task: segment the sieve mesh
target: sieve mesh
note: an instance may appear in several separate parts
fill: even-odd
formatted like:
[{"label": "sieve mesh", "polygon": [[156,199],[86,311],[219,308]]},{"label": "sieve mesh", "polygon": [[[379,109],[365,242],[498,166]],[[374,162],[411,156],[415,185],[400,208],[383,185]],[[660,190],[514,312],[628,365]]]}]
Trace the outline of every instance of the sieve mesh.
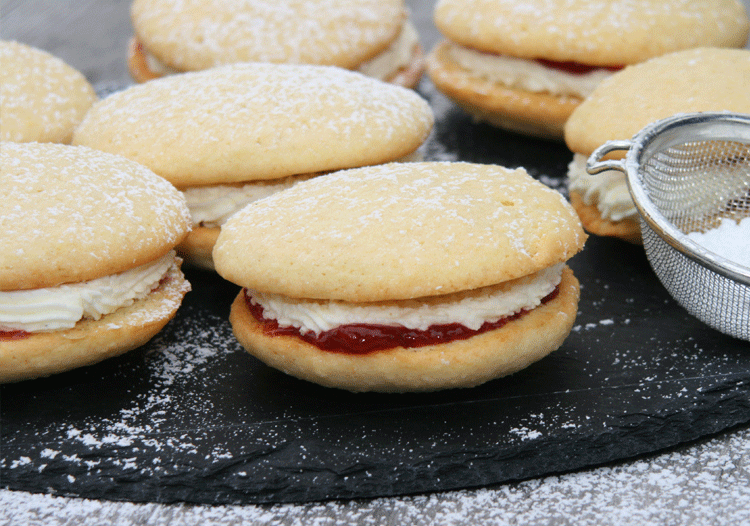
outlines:
[{"label": "sieve mesh", "polygon": [[742,219],[750,214],[750,144],[734,141],[709,141],[688,142],[657,151],[642,165],[639,180],[652,203],[668,221],[685,234],[695,231],[703,232],[717,226],[721,218]]},{"label": "sieve mesh", "polygon": [[750,341],[750,322],[748,318],[750,311],[750,287],[723,276],[689,258],[672,247],[650,228],[645,221],[641,221],[642,232],[644,245],[651,265],[659,279],[673,298],[691,314],[710,326],[725,334]]},{"label": "sieve mesh", "polygon": [[[604,169],[618,169],[626,173],[631,194],[639,212],[642,237],[648,259],[657,276],[671,295],[689,312],[710,326],[730,336],[750,340],[750,268],[709,251],[686,236],[691,232],[705,232],[718,226],[723,217],[737,221],[750,216],[750,116],[725,113],[700,113],[679,115],[657,122],[642,130],[630,141],[612,141],[593,153],[589,161],[589,171],[594,174]],[[611,151],[628,149],[626,160],[595,162]]]}]

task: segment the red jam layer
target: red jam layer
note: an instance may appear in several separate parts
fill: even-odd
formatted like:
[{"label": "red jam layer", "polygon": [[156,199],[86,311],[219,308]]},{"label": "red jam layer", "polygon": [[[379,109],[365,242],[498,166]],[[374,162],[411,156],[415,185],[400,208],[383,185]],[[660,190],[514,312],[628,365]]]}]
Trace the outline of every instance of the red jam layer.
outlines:
[{"label": "red jam layer", "polygon": [[0,341],[5,340],[19,340],[30,336],[30,333],[22,330],[0,330]]},{"label": "red jam layer", "polygon": [[[511,321],[518,319],[529,311],[523,310],[515,314],[501,318],[494,322],[486,322],[476,331],[457,323],[434,325],[425,330],[410,329],[400,326],[391,326],[371,324],[350,324],[316,334],[312,331],[302,334],[296,327],[280,327],[277,321],[263,317],[263,307],[252,302],[250,297],[245,290],[246,305],[255,319],[262,325],[264,334],[268,336],[291,336],[296,337],[325,351],[348,354],[365,354],[377,351],[399,347],[412,348],[438,344],[467,339],[473,336],[499,328]],[[542,300],[542,304],[549,302],[559,294],[559,286]]]},{"label": "red jam layer", "polygon": [[586,74],[598,69],[605,69],[613,72],[622,69],[624,66],[613,66],[609,67],[605,66],[595,66],[587,65],[575,62],[561,62],[544,59],[536,59],[537,62],[547,67],[563,71],[572,74],[581,75]]}]

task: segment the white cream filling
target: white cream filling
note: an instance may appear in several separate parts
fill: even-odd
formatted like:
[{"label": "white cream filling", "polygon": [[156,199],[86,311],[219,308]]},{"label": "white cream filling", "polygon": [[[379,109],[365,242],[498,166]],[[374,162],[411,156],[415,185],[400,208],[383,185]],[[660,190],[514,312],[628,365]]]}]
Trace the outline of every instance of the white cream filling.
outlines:
[{"label": "white cream filling", "polygon": [[281,327],[295,327],[303,334],[310,332],[317,334],[341,326],[353,324],[373,324],[391,326],[402,326],[408,329],[425,330],[431,326],[458,323],[472,330],[477,330],[486,322],[494,322],[503,317],[512,315],[524,309],[531,309],[541,304],[541,300],[552,292],[560,282],[564,264],[560,263],[532,275],[515,281],[511,287],[500,285],[462,293],[426,298],[422,300],[409,300],[394,302],[356,304],[340,301],[323,301],[294,299],[279,295],[247,290],[252,302],[263,306],[263,317],[277,321]]},{"label": "white cream filling", "polygon": [[414,53],[414,48],[418,43],[418,35],[416,29],[408,18],[403,26],[401,31],[398,36],[387,49],[368,61],[360,65],[356,70],[365,75],[381,80],[388,80],[402,68],[410,64]]},{"label": "white cream filling", "polygon": [[271,182],[253,182],[241,186],[225,185],[216,185],[200,187],[189,187],[182,190],[194,224],[210,228],[220,227],[235,213],[251,203],[293,186],[293,185],[305,178],[288,178]]},{"label": "white cream filling", "polygon": [[585,98],[605,79],[612,75],[612,71],[604,68],[599,68],[583,74],[576,74],[553,68],[548,67],[538,61],[482,52],[451,43],[448,48],[451,59],[475,76],[513,88],[536,93],[548,93],[561,96],[575,96],[581,98]]},{"label": "white cream filling", "polygon": [[80,320],[87,318],[96,320],[121,308],[126,307],[145,297],[158,286],[161,280],[175,263],[175,252],[173,251],[158,260],[118,274],[111,275],[80,283],[65,284],[54,287],[27,290],[9,291],[0,291],[0,330],[22,330],[30,333],[73,328]]},{"label": "white cream filling", "polygon": [[595,205],[599,211],[603,219],[615,222],[637,216],[637,210],[628,189],[625,174],[617,170],[607,170],[595,175],[589,174],[586,170],[587,156],[576,153],[568,166],[568,190],[578,193],[586,205]]},{"label": "white cream filling", "polygon": [[180,71],[170,67],[148,52],[144,47],[143,51],[146,63],[149,70],[154,73],[159,75],[164,76],[180,73]]},{"label": "white cream filling", "polygon": [[[234,214],[251,203],[291,187],[297,183],[316,176],[316,173],[309,176],[293,176],[282,179],[256,181],[239,186],[235,185],[215,185],[199,187],[187,187],[182,190],[194,224],[208,228],[215,228],[220,227]],[[422,152],[417,150],[393,162],[417,162],[423,160]]]},{"label": "white cream filling", "polygon": [[[387,80],[404,67],[408,65],[411,61],[414,50],[414,46],[418,44],[418,34],[411,21],[407,19],[398,36],[384,51],[359,66],[357,70],[365,75],[382,80]],[[153,72],[164,76],[179,73],[179,71],[165,64],[144,49],[144,55],[148,68]]]}]

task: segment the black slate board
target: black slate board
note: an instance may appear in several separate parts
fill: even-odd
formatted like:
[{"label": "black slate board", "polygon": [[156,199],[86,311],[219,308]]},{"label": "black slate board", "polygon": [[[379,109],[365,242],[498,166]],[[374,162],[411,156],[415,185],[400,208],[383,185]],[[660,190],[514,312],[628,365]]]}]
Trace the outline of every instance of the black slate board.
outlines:
[{"label": "black slate board", "polygon": [[[101,364],[49,378],[2,386],[0,484],[4,488],[102,499],[161,502],[240,503],[289,502],[396,495],[481,486],[578,469],[649,453],[750,422],[750,344],[724,336],[691,317],[669,297],[652,272],[641,247],[593,236],[570,264],[583,287],[575,329],[558,351],[520,373],[472,389],[408,395],[352,394],[299,381],[268,368],[244,352],[234,340],[227,319],[229,304],[239,289],[211,273],[194,270],[186,272],[194,287],[174,321],[147,346]],[[526,138],[475,123],[437,94],[428,79],[419,88],[436,110],[438,121],[425,151],[428,159],[469,161],[526,167],[532,175],[564,192],[564,172],[571,155],[562,144]]]}]

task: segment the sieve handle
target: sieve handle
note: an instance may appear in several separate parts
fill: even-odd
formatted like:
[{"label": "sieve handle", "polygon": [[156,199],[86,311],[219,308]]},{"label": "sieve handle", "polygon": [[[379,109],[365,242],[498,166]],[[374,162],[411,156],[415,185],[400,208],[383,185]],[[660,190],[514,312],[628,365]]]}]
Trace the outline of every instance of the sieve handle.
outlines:
[{"label": "sieve handle", "polygon": [[596,149],[588,158],[586,168],[588,173],[594,175],[607,170],[617,170],[626,173],[625,163],[623,159],[615,160],[608,160],[602,161],[601,159],[613,151],[625,151],[629,150],[633,143],[629,140],[619,140],[617,141],[608,141]]}]

